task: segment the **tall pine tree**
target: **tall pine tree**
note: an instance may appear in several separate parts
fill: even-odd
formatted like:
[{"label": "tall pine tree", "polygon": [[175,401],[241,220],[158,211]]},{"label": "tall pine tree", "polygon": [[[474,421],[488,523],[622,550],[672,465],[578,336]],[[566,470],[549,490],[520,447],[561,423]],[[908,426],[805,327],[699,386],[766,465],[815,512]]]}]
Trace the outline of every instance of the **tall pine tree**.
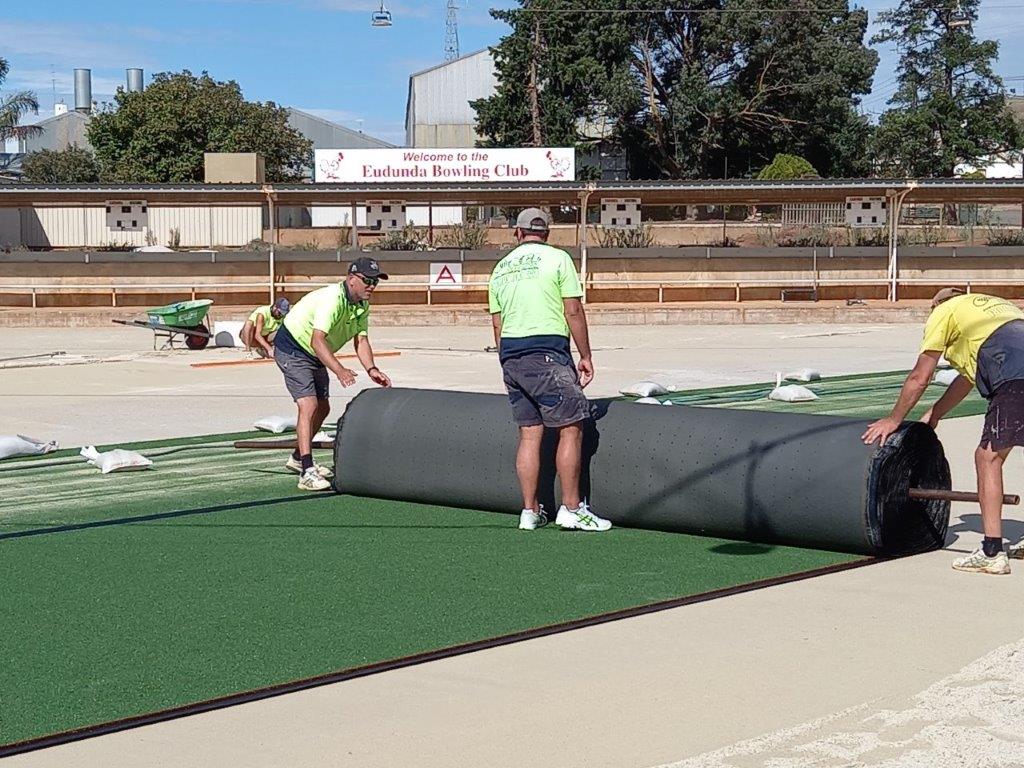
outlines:
[{"label": "tall pine tree", "polygon": [[997,155],[1021,149],[1021,129],[1008,109],[1002,82],[992,69],[998,54],[998,42],[974,38],[972,26],[977,19],[979,0],[903,0],[897,8],[879,14],[882,30],[872,39],[872,43],[894,43],[899,51],[898,86],[889,103],[891,107],[881,116],[873,144],[878,170],[885,175],[916,177],[953,177],[957,166],[964,163],[980,167],[995,161]]}]

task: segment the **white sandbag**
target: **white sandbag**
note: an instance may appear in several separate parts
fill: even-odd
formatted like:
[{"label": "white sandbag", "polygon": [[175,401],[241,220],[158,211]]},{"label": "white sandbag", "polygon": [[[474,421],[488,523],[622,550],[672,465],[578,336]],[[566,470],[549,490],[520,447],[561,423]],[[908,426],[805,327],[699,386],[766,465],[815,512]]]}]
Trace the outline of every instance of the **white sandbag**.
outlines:
[{"label": "white sandbag", "polygon": [[659,405],[662,403],[654,397],[641,397],[633,402],[640,404],[655,404]]},{"label": "white sandbag", "polygon": [[768,395],[769,399],[786,402],[797,402],[812,401],[818,399],[817,395],[806,387],[793,384],[777,387]]},{"label": "white sandbag", "polygon": [[135,451],[116,449],[100,453],[92,446],[87,446],[81,449],[80,454],[91,464],[99,468],[104,475],[115,471],[129,471],[146,469],[152,466],[153,462]]},{"label": "white sandbag", "polygon": [[17,456],[42,455],[57,450],[59,444],[55,441],[43,441],[21,435],[0,435],[0,460]]},{"label": "white sandbag", "polygon": [[819,398],[814,392],[803,386],[794,384],[786,385],[782,386],[782,373],[776,373],[776,386],[767,397],[770,399],[785,402],[799,402],[812,401]]},{"label": "white sandbag", "polygon": [[254,423],[254,429],[280,434],[289,431],[295,431],[297,424],[297,416],[293,414],[290,416],[273,416],[262,418]]},{"label": "white sandbag", "polygon": [[240,334],[244,325],[244,321],[215,321],[213,330],[215,347],[244,347]]},{"label": "white sandbag", "polygon": [[673,405],[672,401],[668,400],[664,400],[666,401],[662,401],[662,405],[666,406],[670,406]]},{"label": "white sandbag", "polygon": [[320,431],[314,435],[311,442],[328,442],[334,440],[333,436],[323,431]]},{"label": "white sandbag", "polygon": [[948,387],[960,374],[954,369],[940,369],[935,372],[932,382],[934,384]]},{"label": "white sandbag", "polygon": [[619,391],[624,395],[644,398],[667,394],[668,390],[659,383],[651,381],[642,381]]},{"label": "white sandbag", "polygon": [[821,376],[820,372],[814,369],[804,368],[785,374],[784,378],[789,381],[808,382],[820,380]]}]

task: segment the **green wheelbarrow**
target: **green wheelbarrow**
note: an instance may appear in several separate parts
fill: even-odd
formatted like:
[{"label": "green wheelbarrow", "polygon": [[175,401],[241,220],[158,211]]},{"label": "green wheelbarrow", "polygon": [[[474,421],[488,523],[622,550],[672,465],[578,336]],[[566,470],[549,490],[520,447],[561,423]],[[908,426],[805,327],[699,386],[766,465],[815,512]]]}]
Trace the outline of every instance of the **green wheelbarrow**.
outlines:
[{"label": "green wheelbarrow", "polygon": [[175,338],[179,335],[183,335],[186,347],[193,350],[199,350],[207,347],[212,336],[204,321],[213,301],[208,299],[184,301],[146,310],[146,319],[120,320],[113,320],[114,323],[151,329],[154,333],[154,349],[158,348],[155,343],[158,337],[166,340],[161,348],[173,348]]}]

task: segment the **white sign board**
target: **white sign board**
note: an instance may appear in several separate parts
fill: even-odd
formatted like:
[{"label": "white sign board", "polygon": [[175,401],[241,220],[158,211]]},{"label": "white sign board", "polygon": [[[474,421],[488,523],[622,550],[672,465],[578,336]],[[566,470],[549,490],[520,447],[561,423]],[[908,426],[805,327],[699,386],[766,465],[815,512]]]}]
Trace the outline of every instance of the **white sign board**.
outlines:
[{"label": "white sign board", "polygon": [[459,262],[445,262],[443,263],[430,263],[430,281],[432,290],[443,289],[454,289],[462,287],[462,264]]},{"label": "white sign board", "polygon": [[573,148],[531,148],[497,149],[467,148],[413,149],[315,149],[315,163],[314,182],[322,183],[476,182],[535,181],[572,181],[575,177],[575,157]]}]

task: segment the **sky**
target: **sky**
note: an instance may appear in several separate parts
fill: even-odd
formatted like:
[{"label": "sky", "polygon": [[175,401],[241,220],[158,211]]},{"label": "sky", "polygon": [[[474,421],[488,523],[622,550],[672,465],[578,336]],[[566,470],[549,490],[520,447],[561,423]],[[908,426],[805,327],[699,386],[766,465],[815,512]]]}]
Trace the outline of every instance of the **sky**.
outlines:
[{"label": "sky", "polygon": [[[95,101],[110,100],[116,88],[124,84],[126,67],[143,67],[147,83],[154,72],[183,70],[207,71],[217,80],[237,80],[247,99],[273,102],[307,111],[397,144],[404,143],[404,115],[409,75],[443,61],[446,0],[395,0],[386,4],[395,19],[391,28],[371,28],[370,15],[380,4],[371,0],[176,0],[120,2],[113,0],[38,0],[26,3],[9,1],[0,12],[0,56],[8,60],[11,70],[3,90],[35,90],[44,117],[52,114],[55,99],[73,105],[73,68],[91,68]],[[1007,78],[1006,86],[1024,95],[1024,0],[983,0],[975,35],[1001,42],[997,72]],[[488,15],[489,8],[514,6],[513,0],[458,0],[460,48],[463,55],[497,43],[508,28]],[[866,111],[880,113],[894,87],[895,52],[880,49],[882,60],[876,72],[874,90],[864,101]],[[873,24],[878,10],[895,5],[895,0],[863,0]]]}]

